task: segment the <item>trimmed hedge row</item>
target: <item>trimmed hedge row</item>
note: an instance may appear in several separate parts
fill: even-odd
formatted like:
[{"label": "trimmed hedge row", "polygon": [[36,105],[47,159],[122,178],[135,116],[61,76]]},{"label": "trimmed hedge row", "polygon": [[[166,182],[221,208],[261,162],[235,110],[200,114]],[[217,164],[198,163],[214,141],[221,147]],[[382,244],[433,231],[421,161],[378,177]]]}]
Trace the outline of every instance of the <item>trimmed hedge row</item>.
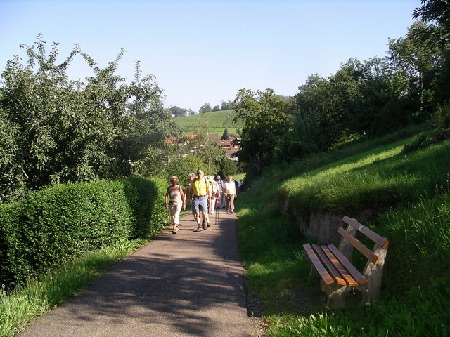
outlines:
[{"label": "trimmed hedge row", "polygon": [[29,277],[35,277],[47,269],[83,252],[100,248],[121,240],[153,235],[162,229],[164,217],[166,213],[163,204],[165,182],[155,179],[150,180],[134,177],[119,180],[77,184],[59,185],[33,193],[16,203],[0,205],[0,283],[9,289],[23,282]]}]

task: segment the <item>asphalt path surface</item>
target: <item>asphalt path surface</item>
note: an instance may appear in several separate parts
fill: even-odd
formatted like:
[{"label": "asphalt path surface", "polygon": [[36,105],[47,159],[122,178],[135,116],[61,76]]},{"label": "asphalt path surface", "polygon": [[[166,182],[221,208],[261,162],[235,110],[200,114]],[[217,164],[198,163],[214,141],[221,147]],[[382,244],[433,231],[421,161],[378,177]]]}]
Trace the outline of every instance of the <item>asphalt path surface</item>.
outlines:
[{"label": "asphalt path surface", "polygon": [[259,336],[263,335],[260,319],[247,316],[243,271],[238,250],[236,216],[220,210],[219,217],[211,215],[211,227],[204,231],[194,232],[197,226],[190,214],[180,220],[180,228],[177,234],[172,234],[169,227],[146,245],[110,269],[95,281],[84,291],[38,319],[17,336],[63,337],[68,336],[86,337],[101,336],[116,337],[137,336],[195,336],[222,337]]}]

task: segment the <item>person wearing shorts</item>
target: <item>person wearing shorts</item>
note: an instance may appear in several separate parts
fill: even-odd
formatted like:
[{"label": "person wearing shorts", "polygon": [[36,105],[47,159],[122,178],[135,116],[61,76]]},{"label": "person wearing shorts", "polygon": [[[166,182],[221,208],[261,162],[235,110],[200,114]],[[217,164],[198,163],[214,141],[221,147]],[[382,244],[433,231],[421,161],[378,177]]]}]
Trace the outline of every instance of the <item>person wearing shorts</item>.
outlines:
[{"label": "person wearing shorts", "polygon": [[197,230],[194,232],[199,232],[202,227],[205,231],[210,225],[208,215],[208,204],[207,206],[208,199],[208,195],[210,194],[210,190],[209,183],[206,179],[203,171],[199,169],[197,172],[197,176],[194,180],[192,184],[192,193],[191,197],[193,206],[197,221]]}]

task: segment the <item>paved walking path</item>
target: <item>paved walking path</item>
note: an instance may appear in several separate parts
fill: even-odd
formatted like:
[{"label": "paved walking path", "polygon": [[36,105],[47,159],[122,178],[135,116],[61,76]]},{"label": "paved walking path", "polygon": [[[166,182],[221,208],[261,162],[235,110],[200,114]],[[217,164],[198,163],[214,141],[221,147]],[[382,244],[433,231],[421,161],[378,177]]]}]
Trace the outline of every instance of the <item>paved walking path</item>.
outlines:
[{"label": "paved walking path", "polygon": [[87,289],[64,304],[41,317],[18,336],[62,337],[67,336],[87,337],[100,336],[116,337],[137,336],[155,336],[159,337],[174,336],[194,336],[223,337],[260,336],[259,319],[247,316],[242,266],[240,262],[237,240],[236,217],[221,210],[219,222],[215,223],[216,217],[211,215],[211,226],[205,231],[196,233],[192,231],[197,227],[190,214],[180,220],[180,230],[174,236],[169,228],[126,259],[113,267],[98,279]]}]

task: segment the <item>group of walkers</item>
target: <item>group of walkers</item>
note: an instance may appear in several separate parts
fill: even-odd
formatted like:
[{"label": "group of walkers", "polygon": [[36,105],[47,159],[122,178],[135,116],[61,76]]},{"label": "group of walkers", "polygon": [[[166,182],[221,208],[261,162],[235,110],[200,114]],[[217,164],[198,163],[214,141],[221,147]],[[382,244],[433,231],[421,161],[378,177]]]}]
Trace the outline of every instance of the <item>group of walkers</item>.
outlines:
[{"label": "group of walkers", "polygon": [[165,206],[170,212],[172,227],[172,233],[176,234],[178,230],[180,213],[181,211],[186,209],[186,203],[188,199],[192,207],[192,213],[197,224],[197,229],[193,232],[199,232],[207,229],[210,225],[209,215],[213,215],[218,209],[225,208],[228,214],[234,213],[234,200],[237,195],[238,186],[232,176],[228,176],[223,181],[220,176],[205,176],[204,172],[200,169],[195,173],[188,174],[189,182],[185,190],[180,186],[178,178],[175,176],[170,177],[170,186],[168,186],[165,196]]}]

